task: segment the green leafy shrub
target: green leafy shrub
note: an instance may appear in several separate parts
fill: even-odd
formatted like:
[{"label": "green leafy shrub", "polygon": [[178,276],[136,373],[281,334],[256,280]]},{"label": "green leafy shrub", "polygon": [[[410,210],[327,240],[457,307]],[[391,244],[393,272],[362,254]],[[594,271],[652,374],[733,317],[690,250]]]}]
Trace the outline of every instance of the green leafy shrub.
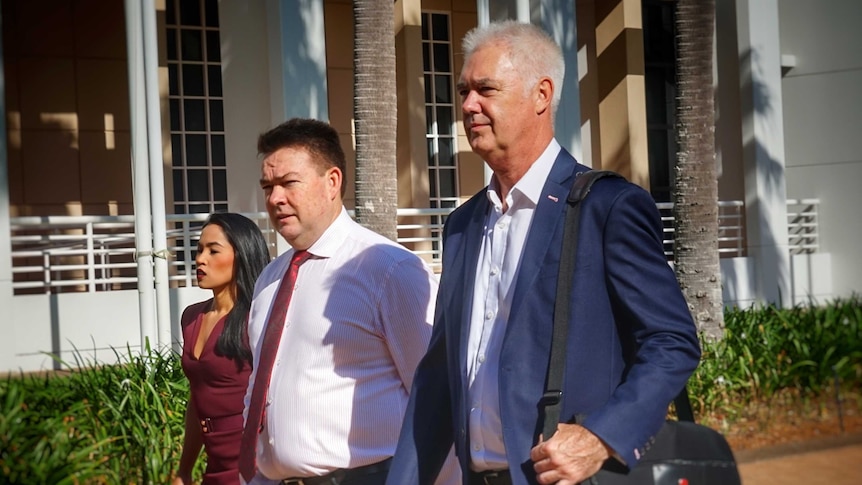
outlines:
[{"label": "green leafy shrub", "polygon": [[699,367],[689,381],[689,394],[702,415],[716,410],[731,411],[753,400],[768,401],[780,391],[791,389],[804,396],[815,396],[829,391],[837,380],[843,388],[859,390],[862,379],[862,300],[856,296],[823,306],[801,305],[787,309],[771,306],[725,311],[725,338],[718,342],[702,342],[703,356]]},{"label": "green leafy shrub", "polygon": [[[184,412],[188,397],[188,383],[182,371],[179,357],[170,350],[158,351],[148,348],[144,354],[135,354],[129,348],[124,356],[116,352],[118,365],[101,365],[91,362],[82,362],[77,356],[74,365],[63,363],[69,370],[68,375],[10,376],[0,384],[0,470],[4,478],[0,482],[14,484],[50,483],[55,484],[100,483],[169,483],[179,459],[184,432]],[[201,459],[195,471],[195,478],[200,479],[203,463]]]},{"label": "green leafy shrub", "polygon": [[[11,376],[0,380],[0,484],[169,483],[181,451],[189,384],[182,373],[179,356],[169,350],[157,351],[148,348],[142,353],[115,354],[120,365],[101,365],[76,358],[62,374]],[[729,414],[754,400],[768,401],[775,396],[792,390],[792,395],[815,396],[829,392],[836,378],[844,388],[859,391],[862,386],[862,302],[858,296],[821,306],[807,305],[784,310],[773,306],[730,310],[725,313],[726,335],[723,341],[703,344],[703,362],[689,381],[689,392],[696,412],[702,416],[717,412]],[[193,479],[200,480],[204,464],[203,457],[195,468]]]}]

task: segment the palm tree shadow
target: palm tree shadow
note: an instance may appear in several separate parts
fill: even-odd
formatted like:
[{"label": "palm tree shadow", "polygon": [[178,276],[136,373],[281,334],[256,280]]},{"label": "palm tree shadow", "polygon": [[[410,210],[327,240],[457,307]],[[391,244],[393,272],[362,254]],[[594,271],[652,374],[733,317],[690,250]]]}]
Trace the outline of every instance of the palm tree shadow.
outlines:
[{"label": "palm tree shadow", "polygon": [[[364,465],[356,459],[375,453],[378,444],[393,444],[397,442],[410,390],[404,387],[404,379],[413,377],[401,375],[394,362],[393,351],[398,352],[405,349],[390,346],[390,340],[405,337],[390,334],[399,332],[415,334],[417,339],[424,339],[420,346],[423,352],[430,337],[430,325],[424,325],[427,320],[427,303],[433,296],[428,278],[414,278],[412,291],[399,293],[410,297],[412,301],[399,302],[398,309],[406,313],[391,315],[381,301],[393,290],[389,272],[403,270],[406,264],[421,266],[421,262],[405,249],[396,245],[378,244],[366,249],[339,267],[325,283],[329,296],[324,309],[324,319],[332,324],[323,339],[322,346],[332,346],[334,374],[351,382],[353,394],[347,444],[351,455],[349,467]],[[408,257],[416,263],[396,263]],[[423,328],[410,328],[420,321]]]}]

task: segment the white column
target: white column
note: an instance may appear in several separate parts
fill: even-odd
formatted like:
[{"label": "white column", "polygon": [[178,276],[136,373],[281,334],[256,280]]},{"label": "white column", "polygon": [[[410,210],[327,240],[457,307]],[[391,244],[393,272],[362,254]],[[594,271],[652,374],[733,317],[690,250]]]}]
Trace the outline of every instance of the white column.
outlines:
[{"label": "white column", "polygon": [[560,144],[564,147],[579,161],[583,162],[580,109],[579,75],[577,33],[577,21],[575,6],[575,2],[571,0],[541,0],[541,21],[544,28],[555,40],[561,47],[565,61],[565,80],[562,89],[561,101],[556,114],[555,123],[555,135]]},{"label": "white column", "polygon": [[300,117],[328,120],[327,79],[326,49],[323,6],[323,0],[280,0],[280,38],[282,86],[284,101],[285,119]]},{"label": "white column", "polygon": [[151,346],[156,346],[158,342],[158,328],[155,311],[154,272],[152,262],[152,218],[150,210],[150,188],[148,160],[143,35],[142,37],[142,4],[137,0],[125,0],[131,132],[131,156],[133,175],[133,201],[135,218],[136,259],[137,265],[139,305],[141,332],[141,343],[142,351],[148,340]]},{"label": "white column", "polygon": [[173,345],[174,350],[179,352],[182,348],[180,343],[182,335],[179,321],[171,319],[169,285],[168,260],[166,218],[164,184],[165,171],[162,150],[160,99],[158,80],[158,51],[154,0],[143,0],[143,29],[145,88],[148,152],[148,162],[150,177],[150,199],[153,229],[153,257],[155,277],[156,316],[159,348]]},{"label": "white column", "polygon": [[581,162],[582,155],[577,40],[575,1],[569,0],[515,0],[514,9],[511,0],[477,0],[477,11],[479,15],[479,25],[483,25],[483,17],[491,20],[514,19],[523,22],[531,22],[544,28],[561,47],[566,65],[564,86],[556,88],[562,90],[562,96],[555,120],[555,135],[560,144]]},{"label": "white column", "polygon": [[[273,108],[272,117],[273,126],[293,117],[311,118],[329,121],[325,33],[324,24],[323,0],[267,0],[269,59],[270,98]],[[280,254],[290,248],[283,238],[277,237],[277,251]]]},{"label": "white column", "polygon": [[[0,370],[12,369],[14,364],[14,328],[15,323],[13,318],[9,318],[9,314],[14,314],[12,280],[10,213],[8,167],[8,156],[5,95],[5,82],[0,82],[0,308],[5,309],[4,314],[8,316],[0,320],[0,332],[6,337],[0,340]],[[2,38],[0,38],[0,80],[4,80],[3,57],[3,47]],[[0,30],[2,30],[2,14],[0,14]]]},{"label": "white column", "polygon": [[745,175],[745,197],[748,256],[754,259],[757,298],[764,302],[787,305],[792,305],[790,263],[788,243],[782,97],[778,12],[778,0],[736,0],[737,16],[742,126],[743,160]]}]

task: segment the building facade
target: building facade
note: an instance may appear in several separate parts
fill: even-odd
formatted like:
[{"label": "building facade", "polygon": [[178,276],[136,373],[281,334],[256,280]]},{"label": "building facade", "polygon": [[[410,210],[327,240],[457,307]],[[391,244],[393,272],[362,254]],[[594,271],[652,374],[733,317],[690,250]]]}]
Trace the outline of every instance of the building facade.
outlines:
[{"label": "building facade", "polygon": [[[260,133],[292,116],[327,119],[339,132],[349,161],[354,153],[352,94],[352,2],[343,0],[6,0],[2,1],[0,203],[0,326],[7,337],[0,344],[0,372],[58,367],[51,354],[71,362],[76,350],[101,361],[115,358],[112,349],[139,348],[145,337],[164,346],[180,338],[176,323],[184,306],[208,296],[178,275],[194,255],[170,250],[195,227],[194,216],[224,210],[257,215],[264,210],[255,142]],[[853,21],[862,18],[862,5],[852,0],[740,0],[716,3],[715,62],[717,163],[719,167],[719,196],[727,208],[722,257],[724,301],[730,306],[767,302],[786,304],[848,296],[862,290],[862,261],[854,249],[862,224],[855,212],[862,198],[854,186],[862,179],[862,137],[856,135],[862,114],[862,37]],[[492,19],[515,18],[541,25],[561,44],[568,63],[557,124],[558,141],[588,166],[615,170],[651,191],[659,204],[670,201],[674,159],[673,1],[659,0],[398,0],[394,1],[397,99],[397,119],[398,204],[402,208],[450,210],[487,184],[487,170],[466,142],[455,84],[461,67],[460,40],[470,28]],[[130,236],[101,253],[93,249],[89,218],[137,227]],[[85,283],[98,267],[98,254],[129,254],[126,266],[113,264],[110,284]],[[58,253],[65,239],[92,242],[78,253]],[[169,269],[163,266],[165,252],[175,253]],[[346,205],[353,205],[353,187],[347,184]],[[65,274],[46,266],[66,262]],[[408,242],[417,250],[437,243]],[[285,249],[273,236],[274,253]],[[156,274],[142,280],[141,267]]]}]

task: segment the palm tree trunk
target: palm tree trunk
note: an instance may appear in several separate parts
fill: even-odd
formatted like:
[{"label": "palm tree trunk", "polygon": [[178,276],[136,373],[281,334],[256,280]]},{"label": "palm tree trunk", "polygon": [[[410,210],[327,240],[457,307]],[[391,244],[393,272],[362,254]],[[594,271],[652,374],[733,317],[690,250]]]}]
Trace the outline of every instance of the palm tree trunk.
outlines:
[{"label": "palm tree trunk", "polygon": [[675,218],[674,259],[675,272],[699,330],[708,340],[722,339],[724,326],[718,244],[718,198],[714,132],[713,55],[715,8],[714,0],[678,0],[676,4],[677,50],[677,131],[678,151],[675,171],[674,214]]},{"label": "palm tree trunk", "polygon": [[354,117],[356,144],[355,211],[357,222],[393,240],[397,239],[397,220],[396,115],[396,65],[394,31],[394,8],[392,0],[355,0],[353,4],[354,22]]}]

